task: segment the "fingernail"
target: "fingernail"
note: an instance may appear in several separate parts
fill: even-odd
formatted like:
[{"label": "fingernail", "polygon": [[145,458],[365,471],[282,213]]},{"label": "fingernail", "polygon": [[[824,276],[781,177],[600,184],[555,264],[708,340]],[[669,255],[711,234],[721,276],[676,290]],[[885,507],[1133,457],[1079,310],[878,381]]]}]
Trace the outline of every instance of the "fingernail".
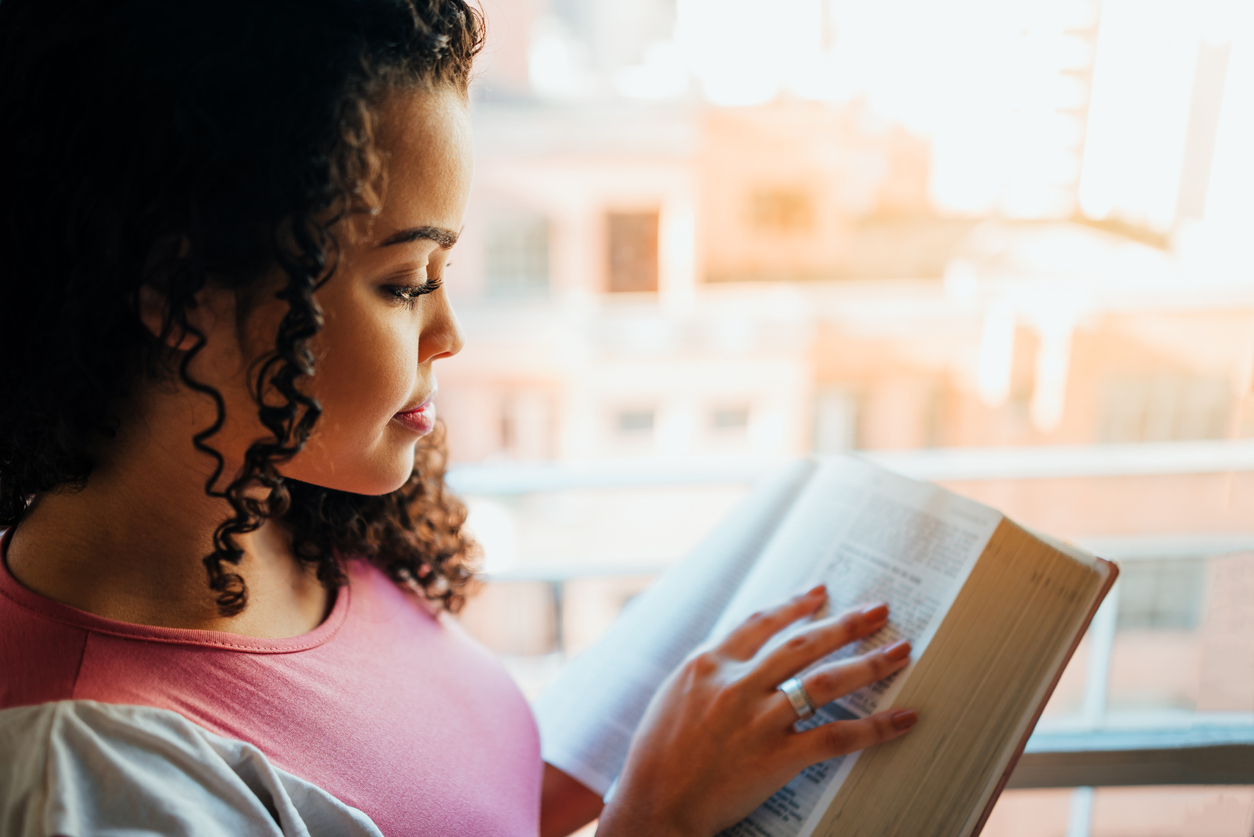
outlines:
[{"label": "fingernail", "polygon": [[881,621],[887,618],[889,610],[886,603],[881,602],[877,604],[867,606],[862,609],[861,614],[868,622],[876,622]]},{"label": "fingernail", "polygon": [[807,592],[806,596],[811,597],[822,597],[826,595],[826,586],[824,583],[820,583]]},{"label": "fingernail", "polygon": [[915,725],[918,719],[918,715],[916,711],[912,710],[897,710],[892,713],[891,718],[892,723],[895,728],[900,731],[908,730]]},{"label": "fingernail", "polygon": [[885,657],[892,661],[899,661],[909,656],[912,648],[911,643],[907,640],[902,640],[885,647],[882,651]]}]

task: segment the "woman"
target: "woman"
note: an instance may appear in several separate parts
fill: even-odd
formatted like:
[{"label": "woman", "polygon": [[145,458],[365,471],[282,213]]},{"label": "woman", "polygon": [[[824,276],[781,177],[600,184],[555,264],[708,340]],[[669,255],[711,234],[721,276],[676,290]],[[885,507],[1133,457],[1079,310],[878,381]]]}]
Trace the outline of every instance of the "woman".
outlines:
[{"label": "woman", "polygon": [[[464,508],[444,490],[433,364],[458,352],[464,339],[442,287],[446,260],[459,235],[472,174],[466,85],[483,36],[478,15],[461,0],[135,0],[131,2],[4,0],[0,4],[0,374],[0,548],[0,804],[3,834],[80,835],[127,829],[176,834],[564,834],[599,815],[603,834],[712,834],[741,818],[807,764],[902,735],[916,717],[903,711],[796,733],[794,707],[777,686],[835,649],[880,628],[885,606],[814,623],[796,640],[759,654],[780,628],[816,613],[825,596],[819,588],[756,617],[674,674],[647,714],[610,805],[541,761],[530,711],[501,668],[447,617],[465,597],[474,549],[462,531]],[[801,687],[820,704],[905,666],[908,647],[807,673]]]}]

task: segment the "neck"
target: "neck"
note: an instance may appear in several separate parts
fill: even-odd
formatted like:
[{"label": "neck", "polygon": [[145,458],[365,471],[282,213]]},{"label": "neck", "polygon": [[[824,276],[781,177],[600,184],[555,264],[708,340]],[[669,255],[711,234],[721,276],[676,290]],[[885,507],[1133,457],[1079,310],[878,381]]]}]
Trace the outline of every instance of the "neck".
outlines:
[{"label": "neck", "polygon": [[245,554],[238,567],[226,566],[246,579],[249,604],[238,616],[220,616],[202,559],[212,551],[213,531],[232,514],[229,505],[203,491],[209,465],[207,458],[173,439],[169,445],[150,435],[120,433],[80,491],[54,491],[38,496],[13,534],[5,559],[13,576],[31,590],[65,604],[110,619],[163,627],[222,631],[241,635],[274,638],[297,636],[315,628],[326,615],[329,598],[311,570],[294,559],[287,533],[279,522],[267,521],[257,531],[235,538]]}]

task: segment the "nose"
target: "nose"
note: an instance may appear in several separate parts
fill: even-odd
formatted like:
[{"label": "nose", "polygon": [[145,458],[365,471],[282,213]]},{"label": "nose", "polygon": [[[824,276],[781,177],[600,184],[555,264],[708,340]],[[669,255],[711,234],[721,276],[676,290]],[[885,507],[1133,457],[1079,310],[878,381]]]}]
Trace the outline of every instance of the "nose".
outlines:
[{"label": "nose", "polygon": [[451,305],[445,290],[442,288],[422,297],[420,303],[423,315],[419,340],[419,363],[426,363],[445,357],[450,357],[458,353],[464,345],[464,333],[459,320]]}]

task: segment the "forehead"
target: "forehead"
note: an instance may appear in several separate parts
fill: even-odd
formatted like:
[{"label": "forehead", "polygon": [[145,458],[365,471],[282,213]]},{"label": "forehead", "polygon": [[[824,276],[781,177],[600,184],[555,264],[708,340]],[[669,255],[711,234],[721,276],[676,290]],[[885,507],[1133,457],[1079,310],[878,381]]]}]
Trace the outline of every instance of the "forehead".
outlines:
[{"label": "forehead", "polygon": [[465,99],[455,90],[393,92],[379,108],[375,144],[383,169],[382,194],[378,212],[369,216],[358,216],[354,238],[365,244],[377,245],[403,237],[407,230],[426,228],[455,231],[460,230],[472,180],[473,160],[469,118]]}]

